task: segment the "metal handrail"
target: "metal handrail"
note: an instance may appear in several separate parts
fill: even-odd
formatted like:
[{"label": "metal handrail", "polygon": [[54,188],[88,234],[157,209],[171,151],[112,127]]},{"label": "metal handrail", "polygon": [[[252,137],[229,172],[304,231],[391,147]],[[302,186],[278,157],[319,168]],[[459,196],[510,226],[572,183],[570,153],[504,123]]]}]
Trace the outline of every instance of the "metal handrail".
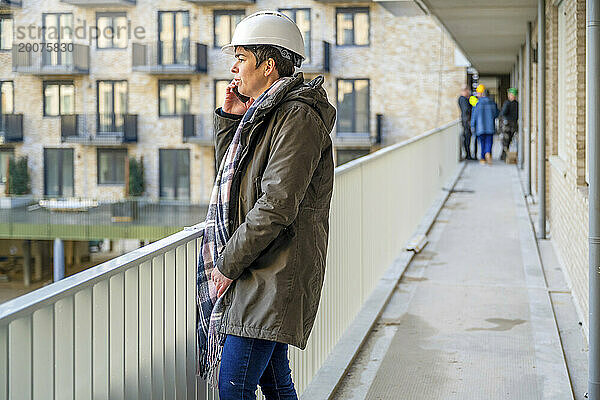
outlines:
[{"label": "metal handrail", "polygon": [[145,246],[85,270],[47,286],[0,304],[0,325],[5,325],[24,314],[28,314],[47,305],[57,301],[107,278],[150,260],[158,254],[167,252],[191,240],[200,238],[204,231],[204,223],[200,223]]}]

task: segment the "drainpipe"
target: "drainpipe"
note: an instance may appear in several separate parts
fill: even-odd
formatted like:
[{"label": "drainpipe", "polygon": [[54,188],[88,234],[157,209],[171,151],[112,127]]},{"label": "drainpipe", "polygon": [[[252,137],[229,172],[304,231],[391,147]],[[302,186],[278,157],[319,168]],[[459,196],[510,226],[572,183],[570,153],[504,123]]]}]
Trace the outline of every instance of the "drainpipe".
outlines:
[{"label": "drainpipe", "polygon": [[[520,101],[518,120],[518,165],[521,170],[524,166],[523,143],[523,116],[522,101]],[[519,99],[521,99],[523,95],[523,54],[524,52],[523,47],[520,47],[519,54],[518,79]]]},{"label": "drainpipe", "polygon": [[530,196],[532,192],[531,187],[531,35],[532,25],[530,21],[527,24],[525,52],[525,97],[524,123],[525,135],[524,146],[525,144],[524,154],[526,161],[526,195]]},{"label": "drainpipe", "polygon": [[597,72],[600,67],[600,0],[587,0],[586,5],[587,15],[586,28],[588,48],[586,52],[587,71],[586,76],[588,97],[586,115],[588,127],[589,141],[589,270],[589,369],[588,383],[589,398],[593,400],[600,400],[600,245],[600,193],[599,189],[600,177],[600,161],[598,157],[600,153],[600,118],[597,114],[600,110],[600,79]]},{"label": "drainpipe", "polygon": [[538,128],[538,186],[539,208],[538,235],[538,239],[546,239],[546,167],[545,162],[546,158],[545,149],[545,123],[546,119],[545,110],[546,97],[545,88],[546,79],[545,40],[545,29],[546,25],[545,20],[545,0],[538,0]]}]

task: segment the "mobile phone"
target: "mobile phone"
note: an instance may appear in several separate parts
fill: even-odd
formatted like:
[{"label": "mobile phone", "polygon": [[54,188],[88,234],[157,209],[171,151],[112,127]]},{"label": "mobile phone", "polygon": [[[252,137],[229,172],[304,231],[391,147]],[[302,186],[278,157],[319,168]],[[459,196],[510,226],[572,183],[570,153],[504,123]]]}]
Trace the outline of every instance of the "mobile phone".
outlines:
[{"label": "mobile phone", "polygon": [[237,87],[236,85],[232,90],[233,92],[243,104],[249,101],[250,99],[250,97],[240,94]]}]

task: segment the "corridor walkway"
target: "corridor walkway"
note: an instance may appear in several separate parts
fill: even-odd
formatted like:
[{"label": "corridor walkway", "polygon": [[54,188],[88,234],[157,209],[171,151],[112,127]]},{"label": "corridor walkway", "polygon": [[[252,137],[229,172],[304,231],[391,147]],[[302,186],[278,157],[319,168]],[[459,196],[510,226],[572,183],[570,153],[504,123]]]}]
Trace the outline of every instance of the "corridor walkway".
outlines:
[{"label": "corridor walkway", "polygon": [[564,400],[573,398],[571,387],[554,316],[532,229],[515,167],[496,162],[492,167],[469,163],[428,235],[429,244],[411,263],[381,316],[335,395],[335,399],[444,399],[485,399]]}]

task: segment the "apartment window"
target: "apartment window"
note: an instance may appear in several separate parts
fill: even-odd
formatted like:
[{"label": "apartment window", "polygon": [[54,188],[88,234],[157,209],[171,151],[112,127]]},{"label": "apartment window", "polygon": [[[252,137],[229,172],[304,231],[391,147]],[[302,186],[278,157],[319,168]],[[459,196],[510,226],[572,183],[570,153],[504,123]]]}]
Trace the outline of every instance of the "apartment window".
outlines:
[{"label": "apartment window", "polygon": [[54,149],[46,148],[44,151],[44,192],[46,196],[70,197],[74,196],[74,149]]},{"label": "apartment window", "polygon": [[159,81],[159,116],[173,116],[177,115],[188,114],[190,111],[191,89],[189,81]]},{"label": "apartment window", "polygon": [[214,96],[214,108],[218,108],[222,106],[224,102],[226,89],[227,85],[232,81],[228,79],[219,79],[214,81],[214,89],[215,87]]},{"label": "apartment window", "polygon": [[127,18],[126,13],[96,13],[96,25],[98,29],[97,48],[102,49],[113,49],[126,48],[128,35]]},{"label": "apartment window", "polygon": [[245,17],[245,10],[214,10],[214,47],[221,47],[230,43],[236,26]]},{"label": "apartment window", "polygon": [[160,197],[171,199],[189,199],[190,195],[190,152],[186,149],[159,149],[159,175]]},{"label": "apartment window", "polygon": [[336,8],[336,42],[338,46],[344,45],[363,46],[369,46],[369,8]]},{"label": "apartment window", "polygon": [[127,149],[97,149],[97,168],[98,184],[125,184],[125,168],[127,156]]},{"label": "apartment window", "polygon": [[7,184],[8,166],[9,160],[14,158],[14,149],[0,149],[0,184]]},{"label": "apartment window", "polygon": [[369,134],[369,89],[370,85],[368,79],[338,79],[337,84],[337,111],[338,115],[337,126],[337,131],[338,135],[349,135],[356,134],[364,136]]},{"label": "apartment window", "polygon": [[190,24],[188,11],[159,11],[159,26],[158,59],[161,65],[182,64],[190,64]]},{"label": "apartment window", "polygon": [[279,11],[291,18],[295,22],[299,28],[302,34],[304,40],[305,54],[306,57],[304,61],[306,63],[310,63],[311,55],[311,16],[310,9],[291,8],[289,9],[280,9]]},{"label": "apartment window", "polygon": [[67,45],[73,43],[73,15],[70,13],[49,13],[43,15],[43,27],[44,43],[51,45],[53,49],[56,48],[60,51],[43,51],[43,64],[51,66],[71,65],[73,62],[73,52],[65,50],[69,47]]},{"label": "apartment window", "polygon": [[111,81],[97,81],[97,96],[98,132],[122,132],[124,124],[124,116],[127,112],[127,106],[128,88],[127,81]]},{"label": "apartment window", "polygon": [[0,15],[0,50],[12,50],[13,34],[13,20],[12,15],[8,15]]},{"label": "apartment window", "polygon": [[74,114],[75,93],[73,81],[47,81],[43,83],[44,111],[44,116],[48,116],[69,115]]},{"label": "apartment window", "polygon": [[14,83],[11,81],[0,81],[0,114],[10,114],[14,113]]}]

